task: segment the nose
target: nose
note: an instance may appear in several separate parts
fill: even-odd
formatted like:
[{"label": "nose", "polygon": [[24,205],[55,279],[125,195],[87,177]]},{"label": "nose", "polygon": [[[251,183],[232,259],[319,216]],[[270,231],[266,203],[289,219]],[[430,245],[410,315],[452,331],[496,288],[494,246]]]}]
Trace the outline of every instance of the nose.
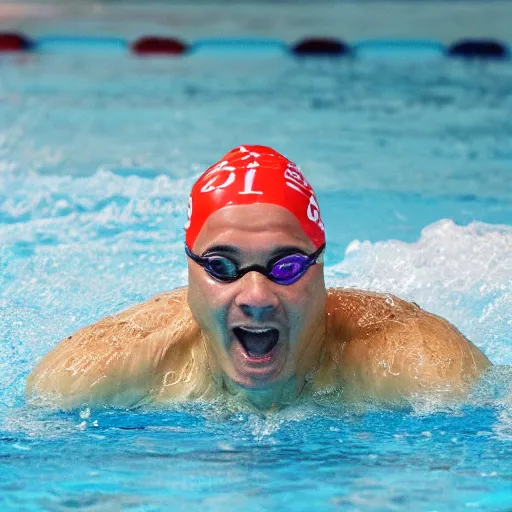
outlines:
[{"label": "nose", "polygon": [[248,316],[252,319],[259,321],[265,320],[269,316],[279,307],[279,300],[274,291],[275,285],[263,275],[254,271],[246,274],[239,282],[240,289],[235,299],[235,304]]}]

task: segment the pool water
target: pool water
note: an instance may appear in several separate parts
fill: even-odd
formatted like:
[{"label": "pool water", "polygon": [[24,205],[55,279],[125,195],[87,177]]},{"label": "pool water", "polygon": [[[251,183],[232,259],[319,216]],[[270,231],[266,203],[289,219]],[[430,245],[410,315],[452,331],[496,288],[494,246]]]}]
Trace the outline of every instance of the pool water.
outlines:
[{"label": "pool water", "polygon": [[[42,54],[0,58],[0,324],[0,507],[4,510],[343,510],[352,511],[439,510],[511,510],[512,465],[512,196],[512,65],[508,63],[466,63],[440,58],[431,62],[372,60],[299,60],[283,56],[186,57],[179,59],[137,59],[124,55]],[[168,410],[115,411],[82,409],[70,412],[34,410],[24,402],[24,380],[37,361],[61,339],[81,327],[161,292],[187,283],[183,239],[187,194],[197,174],[238,144],[269,144],[298,163],[317,190],[327,230],[326,280],[329,286],[349,286],[392,292],[452,321],[497,365],[476,388],[467,404],[442,405],[423,402],[407,410],[354,410],[317,396],[314,403],[264,417],[217,403],[170,406]]]}]

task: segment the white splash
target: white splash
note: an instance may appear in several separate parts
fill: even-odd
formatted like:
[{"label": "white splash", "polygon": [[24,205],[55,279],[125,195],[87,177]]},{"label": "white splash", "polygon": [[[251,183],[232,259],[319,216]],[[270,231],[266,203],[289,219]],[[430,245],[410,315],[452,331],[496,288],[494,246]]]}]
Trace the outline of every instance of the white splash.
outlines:
[{"label": "white splash", "polygon": [[419,240],[413,244],[394,240],[374,243],[353,241],[347,249],[343,261],[325,269],[328,285],[362,288],[382,292],[389,292],[406,299],[417,302],[421,307],[448,319],[485,352],[492,361],[499,364],[510,364],[512,360],[512,227],[474,222],[467,226],[459,226],[450,220],[441,220],[423,229]]}]

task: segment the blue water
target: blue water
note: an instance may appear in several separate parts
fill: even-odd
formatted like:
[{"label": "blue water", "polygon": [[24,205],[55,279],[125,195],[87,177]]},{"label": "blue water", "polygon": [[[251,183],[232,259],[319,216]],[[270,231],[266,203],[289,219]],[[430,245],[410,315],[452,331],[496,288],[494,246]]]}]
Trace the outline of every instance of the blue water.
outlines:
[{"label": "blue water", "polygon": [[[512,185],[512,66],[508,63],[469,64],[441,59],[433,63],[370,61],[300,61],[287,57],[215,58],[137,60],[127,56],[47,55],[0,58],[0,507],[4,510],[365,510],[509,510],[512,506],[512,410],[511,406],[512,324]],[[320,396],[309,406],[293,407],[267,418],[234,409],[223,403],[186,405],[165,410],[44,412],[24,405],[25,376],[45,352],[74,330],[164,290],[187,284],[182,240],[187,194],[196,174],[238,143],[271,145],[297,162],[317,189],[328,234],[326,283],[393,292],[451,320],[498,366],[475,391],[467,404],[446,406],[424,403],[405,411],[348,409]]]},{"label": "blue water", "polygon": [[8,433],[2,440],[1,457],[11,468],[2,485],[3,508],[19,509],[28,505],[51,510],[91,509],[180,510],[218,510],[230,507],[239,510],[376,510],[508,510],[511,504],[502,467],[510,455],[510,429],[505,412],[490,407],[462,409],[455,414],[435,413],[422,416],[395,412],[372,412],[361,415],[317,411],[315,415],[264,420],[251,415],[235,414],[225,418],[210,418],[206,408],[193,407],[190,411],[155,413],[102,412],[88,417],[53,415],[33,423],[26,435]]}]

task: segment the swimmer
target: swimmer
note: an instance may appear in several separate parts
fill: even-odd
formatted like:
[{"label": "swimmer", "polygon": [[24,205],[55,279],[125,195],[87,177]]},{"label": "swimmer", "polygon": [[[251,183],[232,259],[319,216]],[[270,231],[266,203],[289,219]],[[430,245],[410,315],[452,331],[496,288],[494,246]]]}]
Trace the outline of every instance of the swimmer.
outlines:
[{"label": "swimmer", "polygon": [[395,296],[352,289],[326,289],[323,276],[324,228],[315,192],[296,165],[271,148],[260,146],[239,146],[204,172],[193,186],[188,205],[188,219],[185,229],[185,252],[188,263],[189,286],[159,295],[148,301],[82,329],[61,342],[43,358],[28,378],[27,395],[31,403],[55,404],[60,407],[99,406],[128,408],[150,403],[157,404],[193,400],[208,401],[226,397],[262,411],[278,409],[320,393],[336,390],[338,399],[345,402],[371,402],[379,404],[406,404],[422,396],[463,398],[481,372],[491,364],[487,358],[449,322]]}]

